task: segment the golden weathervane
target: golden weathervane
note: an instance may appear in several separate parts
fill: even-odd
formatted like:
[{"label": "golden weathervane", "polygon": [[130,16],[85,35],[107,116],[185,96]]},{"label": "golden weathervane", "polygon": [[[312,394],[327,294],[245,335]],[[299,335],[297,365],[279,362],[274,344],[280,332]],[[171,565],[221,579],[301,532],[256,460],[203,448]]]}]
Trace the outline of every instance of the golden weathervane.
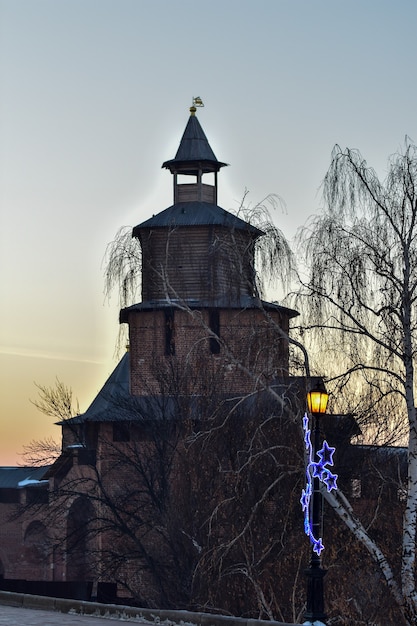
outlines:
[{"label": "golden weathervane", "polygon": [[193,116],[194,115],[196,111],[196,107],[204,107],[204,104],[201,98],[202,97],[197,96],[192,98],[192,105],[190,108],[190,112]]}]

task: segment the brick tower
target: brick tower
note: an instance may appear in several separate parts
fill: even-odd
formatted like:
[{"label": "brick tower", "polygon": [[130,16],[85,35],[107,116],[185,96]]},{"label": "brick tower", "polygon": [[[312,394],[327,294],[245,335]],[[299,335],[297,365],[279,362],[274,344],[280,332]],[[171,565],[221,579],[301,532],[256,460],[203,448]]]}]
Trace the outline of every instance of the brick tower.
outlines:
[{"label": "brick tower", "polygon": [[[217,205],[218,173],[225,163],[218,161],[195,114],[195,107],[190,107],[190,116],[175,157],[162,164],[173,176],[173,205],[133,228],[133,236],[138,238],[142,252],[142,302],[121,310],[120,321],[129,324],[130,363],[131,370],[130,381],[132,394],[142,396],[161,393],[161,380],[166,391],[168,372],[175,365],[183,372],[184,393],[200,393],[204,386],[215,384],[218,391],[224,393],[245,393],[275,378],[288,375],[288,343],[286,339],[290,320],[297,312],[278,305],[261,301],[257,293],[254,264],[254,253],[257,240],[263,232]],[[204,375],[204,381],[196,387],[194,383]]]}]

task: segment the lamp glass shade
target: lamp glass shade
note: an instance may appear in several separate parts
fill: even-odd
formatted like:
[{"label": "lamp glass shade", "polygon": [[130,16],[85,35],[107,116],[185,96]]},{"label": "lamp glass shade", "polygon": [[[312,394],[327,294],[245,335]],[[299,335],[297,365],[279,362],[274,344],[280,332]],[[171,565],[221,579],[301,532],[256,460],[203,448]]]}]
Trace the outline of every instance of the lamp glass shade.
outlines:
[{"label": "lamp glass shade", "polygon": [[325,390],[321,389],[314,389],[307,393],[307,403],[309,412],[314,413],[324,414],[326,411],[329,396]]}]

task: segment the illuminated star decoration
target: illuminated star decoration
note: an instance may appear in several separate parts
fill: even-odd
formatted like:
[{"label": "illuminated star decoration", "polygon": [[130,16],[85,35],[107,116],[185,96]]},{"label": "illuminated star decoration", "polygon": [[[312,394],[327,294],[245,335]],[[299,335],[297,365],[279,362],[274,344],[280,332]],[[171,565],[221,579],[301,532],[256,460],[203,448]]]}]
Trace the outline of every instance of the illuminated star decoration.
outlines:
[{"label": "illuminated star decoration", "polygon": [[308,457],[308,461],[306,469],[306,486],[302,491],[302,495],[300,501],[304,515],[304,530],[313,546],[313,550],[319,557],[324,547],[321,538],[314,537],[310,516],[313,490],[313,479],[317,477],[322,482],[325,484],[328,492],[337,488],[337,480],[338,476],[330,471],[327,466],[333,466],[333,455],[336,449],[328,445],[327,441],[324,441],[321,449],[317,453],[318,460],[316,463],[313,458],[313,447],[311,441],[311,431],[309,428],[309,419],[306,413],[303,419],[304,440]]}]

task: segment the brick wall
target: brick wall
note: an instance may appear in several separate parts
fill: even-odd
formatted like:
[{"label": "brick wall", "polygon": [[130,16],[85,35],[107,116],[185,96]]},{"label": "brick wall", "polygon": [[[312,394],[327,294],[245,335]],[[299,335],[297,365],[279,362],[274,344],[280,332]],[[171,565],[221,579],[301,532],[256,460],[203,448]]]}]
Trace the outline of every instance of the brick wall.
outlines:
[{"label": "brick wall", "polygon": [[[189,311],[175,308],[167,318],[166,308],[154,311],[132,311],[129,316],[130,351],[131,355],[131,390],[134,395],[146,395],[159,394],[166,390],[162,384],[167,384],[170,372],[178,366],[189,373],[190,380],[181,382],[185,387],[183,391],[190,391],[189,385],[200,379],[211,377],[221,392],[246,393],[258,385],[270,381],[274,378],[288,374],[288,342],[281,333],[288,333],[288,320],[277,311],[269,312],[267,316],[262,310],[256,309],[237,310],[233,309],[219,309],[220,352],[214,355],[210,342],[210,314],[208,310]],[[172,350],[167,348],[167,332]]]}]

